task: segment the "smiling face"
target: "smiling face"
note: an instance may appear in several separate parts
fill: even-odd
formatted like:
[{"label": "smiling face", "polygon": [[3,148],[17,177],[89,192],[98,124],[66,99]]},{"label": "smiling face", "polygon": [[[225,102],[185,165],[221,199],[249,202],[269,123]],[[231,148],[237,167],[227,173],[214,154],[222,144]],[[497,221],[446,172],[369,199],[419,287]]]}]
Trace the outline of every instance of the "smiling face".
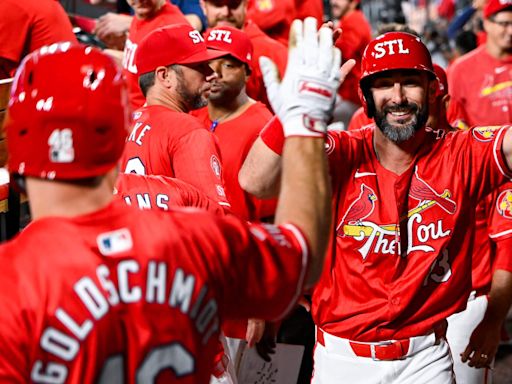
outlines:
[{"label": "smiling face", "polygon": [[375,123],[387,138],[396,143],[406,141],[413,137],[416,131],[422,128],[426,122],[428,117],[428,98],[430,89],[428,76],[424,71],[408,70],[392,70],[377,75],[371,80],[370,89],[375,107]]},{"label": "smiling face", "polygon": [[484,28],[487,33],[487,45],[494,53],[494,51],[499,55],[508,54],[512,54],[512,10],[510,11],[503,11],[491,16],[489,19],[484,19]]},{"label": "smiling face", "polygon": [[201,0],[202,9],[207,19],[208,25],[210,28],[227,26],[233,27],[238,29],[242,29],[244,25],[246,16],[247,0]]}]

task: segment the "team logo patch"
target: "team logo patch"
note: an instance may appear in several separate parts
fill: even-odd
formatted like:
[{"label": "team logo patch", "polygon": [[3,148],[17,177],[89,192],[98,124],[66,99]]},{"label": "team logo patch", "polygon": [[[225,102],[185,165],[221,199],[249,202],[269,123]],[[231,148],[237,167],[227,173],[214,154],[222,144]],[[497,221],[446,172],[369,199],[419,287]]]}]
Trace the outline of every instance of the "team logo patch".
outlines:
[{"label": "team logo patch", "polygon": [[477,127],[473,129],[472,133],[476,140],[483,142],[487,142],[491,141],[494,137],[496,132],[502,126],[484,126],[482,127]]},{"label": "team logo patch", "polygon": [[134,112],[133,115],[133,120],[136,120],[140,118],[142,114],[142,112],[138,111],[136,112]]},{"label": "team logo patch", "polygon": [[115,254],[128,251],[133,248],[133,243],[131,235],[127,228],[123,228],[118,230],[101,234],[97,237],[97,242],[100,253],[105,256],[109,256]]},{"label": "team logo patch", "polygon": [[500,193],[497,200],[497,210],[499,214],[508,219],[512,219],[512,189],[508,189]]},{"label": "team logo patch", "polygon": [[221,167],[220,162],[215,155],[213,155],[210,160],[210,164],[213,171],[216,176],[220,179],[221,177]]}]

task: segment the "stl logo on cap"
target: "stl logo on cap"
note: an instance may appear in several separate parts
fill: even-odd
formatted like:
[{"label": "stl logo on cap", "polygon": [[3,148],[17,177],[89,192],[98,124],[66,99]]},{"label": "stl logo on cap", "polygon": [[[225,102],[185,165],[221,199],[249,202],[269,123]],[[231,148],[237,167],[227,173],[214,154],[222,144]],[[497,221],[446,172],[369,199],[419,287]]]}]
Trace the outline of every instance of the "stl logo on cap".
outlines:
[{"label": "stl logo on cap", "polygon": [[199,44],[202,42],[204,42],[204,40],[202,36],[199,31],[195,30],[189,32],[189,36],[194,44]]},{"label": "stl logo on cap", "polygon": [[231,36],[231,31],[217,29],[219,30],[211,30],[208,36],[207,41],[222,41],[227,43],[230,44],[233,42]]},{"label": "stl logo on cap", "polygon": [[394,40],[390,40],[375,44],[374,50],[371,54],[375,59],[379,59],[387,55],[404,54],[409,54],[410,52],[409,48],[404,48],[404,44],[403,39],[396,39]]},{"label": "stl logo on cap", "polygon": [[497,200],[497,210],[499,214],[506,218],[511,219],[512,219],[512,190],[508,188],[508,190],[503,191],[499,196]]}]

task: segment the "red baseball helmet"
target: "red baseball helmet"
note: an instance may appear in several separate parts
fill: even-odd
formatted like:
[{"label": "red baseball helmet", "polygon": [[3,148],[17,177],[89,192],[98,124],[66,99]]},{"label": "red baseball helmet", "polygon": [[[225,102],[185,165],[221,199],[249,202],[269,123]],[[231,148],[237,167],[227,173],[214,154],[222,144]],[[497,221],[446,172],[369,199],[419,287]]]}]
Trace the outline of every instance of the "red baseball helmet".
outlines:
[{"label": "red baseball helmet", "polygon": [[129,120],[129,113],[126,89],[120,68],[107,56],[97,49],[66,43],[59,43],[43,47],[26,57],[18,69],[12,86],[6,123],[9,157],[8,165],[11,173],[17,175],[59,180],[83,179],[103,175],[115,166],[123,151]]},{"label": "red baseball helmet", "polygon": [[359,95],[366,113],[369,117],[373,117],[373,102],[369,96],[369,82],[372,76],[382,72],[391,70],[412,69],[427,72],[432,81],[436,79],[430,54],[427,48],[421,41],[419,37],[405,32],[388,32],[377,37],[368,44],[363,54],[361,65],[361,73]]}]

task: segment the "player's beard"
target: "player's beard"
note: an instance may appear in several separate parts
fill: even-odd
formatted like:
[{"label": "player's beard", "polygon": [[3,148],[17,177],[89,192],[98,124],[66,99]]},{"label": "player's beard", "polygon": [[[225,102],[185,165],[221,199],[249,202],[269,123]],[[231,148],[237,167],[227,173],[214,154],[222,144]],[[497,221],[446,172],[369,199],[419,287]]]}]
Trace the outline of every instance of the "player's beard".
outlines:
[{"label": "player's beard", "polygon": [[189,111],[199,109],[206,106],[208,102],[204,96],[205,90],[201,89],[198,91],[193,91],[188,88],[185,84],[183,77],[178,83],[176,90],[182,101]]},{"label": "player's beard", "polygon": [[[420,130],[425,124],[428,118],[428,105],[421,109],[417,104],[411,103],[404,103],[397,106],[391,106],[385,107],[381,110],[376,111],[374,119],[377,126],[387,138],[393,142],[398,143],[406,141],[412,138],[416,131]],[[390,112],[403,110],[408,108],[414,116],[409,122],[405,119],[401,120],[399,119],[392,123],[387,120],[387,116]]]}]

